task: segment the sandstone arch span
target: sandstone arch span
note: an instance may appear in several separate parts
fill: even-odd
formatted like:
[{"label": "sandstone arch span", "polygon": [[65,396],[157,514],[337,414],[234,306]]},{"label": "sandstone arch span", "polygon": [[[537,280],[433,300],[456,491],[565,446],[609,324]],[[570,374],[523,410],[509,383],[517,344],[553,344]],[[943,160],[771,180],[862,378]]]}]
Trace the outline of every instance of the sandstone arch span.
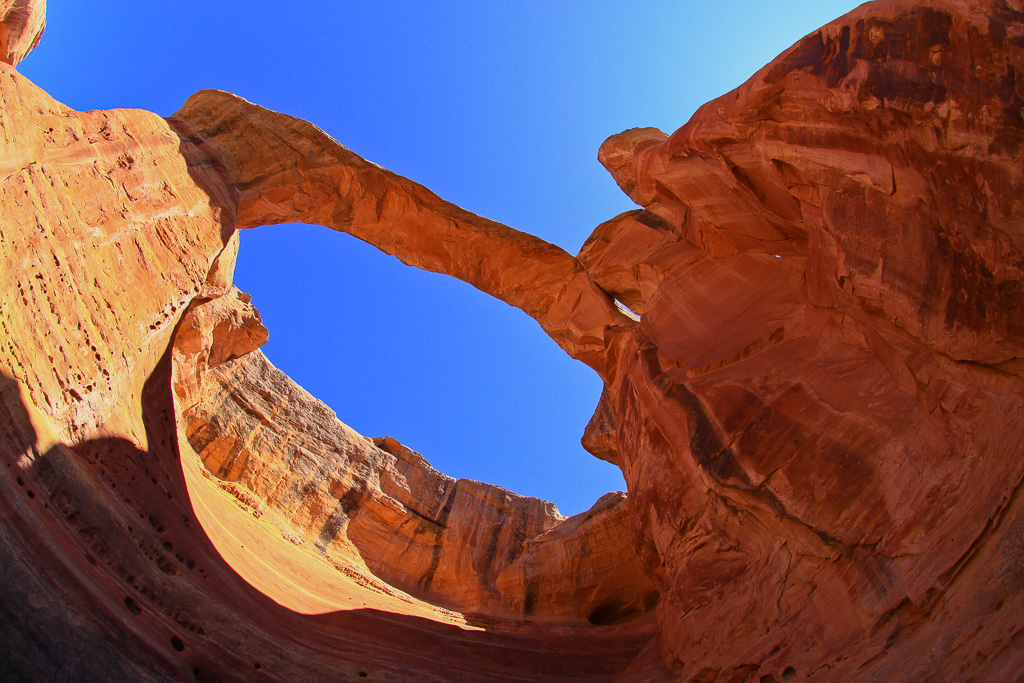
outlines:
[{"label": "sandstone arch span", "polygon": [[[559,590],[530,590],[544,563],[488,574],[498,553],[452,563],[452,570],[487,567],[469,599],[498,620],[481,640],[422,622],[409,627],[430,643],[458,643],[475,657],[483,646],[513,649],[501,676],[587,676],[713,680],[1019,678],[1024,607],[1019,578],[1024,434],[1022,355],[1024,11],[1016,0],[871,2],[803,39],[735,91],[709,103],[672,136],[640,129],[611,138],[600,157],[640,208],[600,225],[577,257],[463,211],[356,157],[312,126],[217,92],[201,92],[167,123],[143,112],[69,112],[4,67],[5,193],[5,267],[15,285],[4,291],[4,406],[4,555],[29,586],[3,597],[14,642],[75,622],[30,574],[40,566],[79,607],[83,635],[63,639],[137,673],[193,669],[235,675],[212,654],[257,646],[241,637],[238,615],[273,614],[293,625],[227,572],[224,595],[192,571],[170,534],[197,534],[156,515],[140,539],[126,518],[154,505],[153,489],[180,501],[184,479],[171,470],[139,482],[138,463],[164,462],[174,445],[204,452],[223,480],[232,478],[245,442],[288,421],[246,398],[245,374],[274,382],[258,355],[259,328],[229,279],[233,230],[296,218],[345,229],[415,265],[455,275],[527,311],[565,350],[597,371],[607,387],[584,439],[594,452],[622,466],[631,494],[618,504],[637,561],[661,600],[620,593],[607,605],[600,587],[621,587],[609,561],[586,612],[537,615],[540,604],[559,605]],[[401,491],[426,470],[399,444],[352,443],[370,457],[348,459],[363,485],[338,489],[339,525],[310,526],[319,540],[350,529],[362,504],[402,525]],[[330,660],[358,675],[336,634],[360,622],[325,619],[339,632],[302,622],[305,643],[282,636],[269,621],[255,642],[276,658],[258,676],[318,676]],[[391,661],[377,648],[375,673],[394,676],[442,668],[426,643]],[[413,524],[446,532],[456,498],[446,493]],[[546,532],[554,548],[595,532],[596,515]],[[571,656],[566,670],[547,672],[533,630]],[[32,673],[62,656],[55,648],[28,648],[18,665]],[[180,416],[153,396],[171,385],[182,405]],[[444,563],[443,543],[429,582],[413,581],[427,599]],[[499,508],[511,500],[493,492],[468,497]],[[613,298],[642,314],[640,322],[620,314]],[[63,201],[72,186],[90,201]],[[522,558],[545,548],[524,542]],[[480,675],[471,657],[461,673]],[[23,605],[42,595],[39,613]],[[405,510],[432,499],[412,496]],[[143,659],[126,655],[143,642]]]}]

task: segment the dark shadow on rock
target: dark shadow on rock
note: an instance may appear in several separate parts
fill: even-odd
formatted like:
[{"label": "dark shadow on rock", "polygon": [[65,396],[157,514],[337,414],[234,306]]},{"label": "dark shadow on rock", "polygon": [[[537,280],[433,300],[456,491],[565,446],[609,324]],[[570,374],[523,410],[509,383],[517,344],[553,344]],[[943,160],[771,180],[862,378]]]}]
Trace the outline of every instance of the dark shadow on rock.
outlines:
[{"label": "dark shadow on rock", "polygon": [[285,609],[246,583],[221,557],[198,522],[191,505],[178,452],[171,387],[171,364],[168,350],[145,385],[142,400],[148,451],[122,438],[99,439],[37,451],[37,437],[15,381],[0,374],[0,451],[5,475],[0,478],[0,560],[5,573],[0,608],[0,679],[25,681],[150,680],[270,681],[407,680],[613,680],[650,641],[650,636],[624,635],[616,629],[596,635],[521,634],[466,630],[427,619],[368,609],[311,616]]}]

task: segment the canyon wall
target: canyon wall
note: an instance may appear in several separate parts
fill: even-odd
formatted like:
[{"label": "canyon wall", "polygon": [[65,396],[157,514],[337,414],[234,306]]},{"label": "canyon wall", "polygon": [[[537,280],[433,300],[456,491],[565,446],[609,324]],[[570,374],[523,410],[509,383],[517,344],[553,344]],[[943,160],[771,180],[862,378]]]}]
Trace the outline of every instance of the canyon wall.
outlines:
[{"label": "canyon wall", "polygon": [[[598,157],[638,208],[599,225],[575,258],[542,240],[464,211],[415,184],[362,159],[310,124],[217,91],[198,92],[168,121],[142,111],[72,112],[0,64],[5,175],[0,190],[0,252],[9,284],[0,292],[2,451],[0,555],[9,576],[0,601],[6,676],[83,678],[253,680],[502,680],[1012,680],[1024,673],[1022,563],[1024,452],[1024,10],[1018,0],[880,0],[861,7],[801,40],[736,90],[706,104],[675,134],[636,128],[606,140]],[[389,438],[364,439],[270,364],[258,349],[268,335],[247,296],[230,286],[239,229],[296,220],[351,233],[412,265],[454,276],[525,311],[571,356],[595,369],[606,385],[582,443],[622,469],[630,491],[606,495],[588,512],[565,520],[550,503],[437,473],[420,454]],[[30,22],[12,18],[4,35],[38,37]]]},{"label": "canyon wall", "polygon": [[[238,246],[235,199],[201,151],[158,116],[138,110],[77,113],[56,102],[7,65],[0,65],[4,165],[0,251],[8,284],[0,296],[3,471],[0,550],[6,578],[0,602],[0,678],[20,680],[337,680],[338,676],[381,680],[610,679],[631,666],[660,671],[657,649],[644,650],[657,628],[650,614],[658,595],[628,543],[624,493],[605,497],[589,512],[565,520],[552,504],[436,472],[423,457],[388,438],[372,441],[355,433],[268,362],[258,349],[268,336],[246,296],[230,286]],[[529,247],[544,243],[524,235]]]},{"label": "canyon wall", "polygon": [[449,477],[433,469],[424,457],[389,437],[365,439],[338,420],[332,411],[296,385],[256,350],[268,336],[247,296],[234,289],[231,294],[193,305],[177,332],[173,346],[174,388],[180,447],[197,458],[216,479],[239,485],[263,506],[279,513],[297,538],[365,576],[373,576],[402,591],[471,615],[475,624],[500,620],[544,622],[548,629],[577,630],[590,624],[642,616],[657,600],[657,591],[642,571],[629,542],[624,493],[607,495],[591,510],[566,520],[550,502],[517,495],[494,485]]},{"label": "canyon wall", "polygon": [[1013,3],[869,3],[801,41],[734,92],[708,104],[671,137],[642,128],[608,139],[599,155],[619,184],[643,209],[618,217],[598,229],[579,256],[598,285],[643,311],[641,323],[609,334],[609,389],[618,453],[627,479],[639,554],[663,591],[659,614],[666,651],[683,674],[706,678],[750,672],[881,679],[1015,678],[1021,672],[1019,556],[1022,413],[1024,182],[1022,108],[1024,101],[1024,16]]}]

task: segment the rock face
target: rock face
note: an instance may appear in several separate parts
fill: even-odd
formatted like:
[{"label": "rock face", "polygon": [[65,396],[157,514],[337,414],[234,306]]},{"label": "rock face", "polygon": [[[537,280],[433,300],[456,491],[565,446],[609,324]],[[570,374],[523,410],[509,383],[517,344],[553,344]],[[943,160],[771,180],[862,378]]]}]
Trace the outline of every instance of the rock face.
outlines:
[{"label": "rock face", "polygon": [[0,4],[0,61],[15,66],[37,45],[45,28],[46,10],[46,0],[2,0]]},{"label": "rock face", "polygon": [[623,496],[602,501],[590,512],[564,521],[553,505],[476,482],[456,481],[433,470],[421,456],[386,438],[377,445],[346,428],[330,411],[273,368],[257,349],[268,337],[255,311],[230,283],[238,243],[231,192],[212,183],[204,155],[156,115],[138,111],[74,112],[55,102],[9,67],[0,66],[5,163],[0,251],[8,284],[0,294],[1,471],[0,558],[6,578],[0,601],[0,679],[35,680],[57,673],[73,680],[332,680],[364,673],[381,680],[610,679],[636,661],[643,671],[652,666],[649,652],[638,659],[656,627],[648,614],[658,596],[631,549]]},{"label": "rock face", "polygon": [[[738,89],[706,105],[674,135],[638,128],[608,139],[598,156],[639,208],[599,225],[578,256],[453,206],[414,183],[366,162],[311,125],[213,90],[196,94],[168,122],[140,111],[72,113],[6,67],[0,66],[6,173],[2,182],[0,389],[0,555],[7,579],[0,600],[3,677],[35,680],[65,666],[70,678],[258,680],[452,680],[1011,680],[1024,674],[1022,565],[1024,449],[1024,12],[1019,0],[887,0],[867,4],[797,43]],[[317,223],[355,235],[413,265],[458,277],[530,314],[567,353],[598,371],[606,386],[582,440],[589,451],[622,467],[630,492],[605,495],[589,512],[564,520],[551,504],[437,473],[420,455],[390,438],[361,438],[270,364],[258,349],[268,334],[246,296],[230,286],[239,229],[292,220]]]},{"label": "rock face", "polygon": [[604,143],[600,157],[625,191],[644,207],[600,226],[579,257],[596,283],[644,313],[640,324],[609,334],[609,399],[642,558],[663,591],[659,611],[663,643],[677,670],[698,677],[799,674],[841,679],[1015,678],[1024,668],[1016,637],[1024,624],[1017,572],[1022,513],[1018,492],[1024,475],[1022,401],[1024,222],[1024,79],[1024,16],[1014,3],[871,3],[802,40],[736,91],[708,104],[669,138],[649,130],[629,131]]},{"label": "rock face", "polygon": [[434,470],[422,456],[389,437],[367,440],[337,420],[333,412],[288,379],[256,350],[268,336],[246,296],[235,290],[228,295],[192,306],[174,338],[174,388],[180,447],[220,481],[237,483],[262,506],[288,520],[288,532],[354,573],[377,578],[404,592],[470,615],[476,624],[504,620],[544,622],[549,629],[576,630],[597,621],[636,618],[650,610],[658,595],[631,550],[624,494],[610,494],[591,510],[566,520],[551,503],[521,496],[489,484],[452,478]]}]

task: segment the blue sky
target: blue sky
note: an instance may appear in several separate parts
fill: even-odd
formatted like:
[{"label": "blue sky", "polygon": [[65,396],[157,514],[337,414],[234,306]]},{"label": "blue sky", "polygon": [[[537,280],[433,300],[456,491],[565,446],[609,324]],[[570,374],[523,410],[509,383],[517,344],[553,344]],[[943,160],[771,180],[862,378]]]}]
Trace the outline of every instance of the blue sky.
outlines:
[{"label": "blue sky", "polygon": [[[669,133],[685,123],[699,105],[734,88],[799,38],[860,4],[844,0],[673,2],[312,2],[162,2],[66,0],[51,2],[43,41],[18,69],[57,99],[78,110],[130,107],[171,115],[195,90],[226,89],[264,106],[307,119],[356,152],[477,213],[543,237],[574,254],[597,224],[633,207],[595,159],[602,140],[628,127],[655,126]],[[346,235],[313,226],[285,225],[243,233],[235,284],[252,295],[272,335],[264,350],[272,361],[366,436],[391,435],[426,456],[439,469],[454,476],[481,480],[554,501],[565,515],[585,510],[605,491],[625,488],[617,469],[583,452],[578,440],[600,394],[600,382],[589,369],[565,356],[527,316],[451,278],[417,271]]]}]

